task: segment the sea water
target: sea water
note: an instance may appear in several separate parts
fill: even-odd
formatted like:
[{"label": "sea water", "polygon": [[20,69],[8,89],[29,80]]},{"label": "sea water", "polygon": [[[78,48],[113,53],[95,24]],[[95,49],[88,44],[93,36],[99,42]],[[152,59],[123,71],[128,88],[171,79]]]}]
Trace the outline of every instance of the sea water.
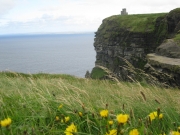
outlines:
[{"label": "sea water", "polygon": [[21,35],[14,35],[0,36],[0,71],[10,71],[17,72],[34,74],[35,73],[43,73],[64,74],[68,74],[73,75],[79,77],[84,77],[87,70],[91,71],[95,64],[95,53],[93,45],[94,39],[94,33],[86,33],[84,34],[57,34]]}]

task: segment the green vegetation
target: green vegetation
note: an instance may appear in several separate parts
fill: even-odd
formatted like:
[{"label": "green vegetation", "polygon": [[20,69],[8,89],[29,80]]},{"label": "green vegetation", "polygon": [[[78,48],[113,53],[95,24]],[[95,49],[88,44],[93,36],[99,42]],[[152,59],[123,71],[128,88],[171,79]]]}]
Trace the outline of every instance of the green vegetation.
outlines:
[{"label": "green vegetation", "polygon": [[[116,15],[109,17],[104,20],[105,23],[112,22],[110,23],[116,24],[117,27],[122,28],[126,28],[131,31],[134,32],[152,32],[156,29],[155,28],[156,19],[160,17],[162,18],[166,16],[164,15],[167,15],[167,13],[157,13],[155,14],[143,14],[127,15]],[[114,27],[111,25],[107,25],[105,26],[107,30],[111,28],[108,27]],[[102,24],[99,29],[105,28],[102,26],[105,24]]]},{"label": "green vegetation", "polygon": [[[158,135],[164,132],[168,135],[170,131],[178,132],[177,129],[180,125],[179,115],[180,113],[180,92],[178,89],[166,88],[162,88],[155,86],[151,86],[144,83],[143,85],[138,82],[131,83],[119,82],[115,82],[104,80],[95,80],[79,78],[67,75],[57,75],[41,74],[31,75],[15,73],[0,73],[0,118],[1,122],[0,133],[2,135],[17,135],[21,134],[24,135],[28,134],[35,135],[33,134],[42,135],[64,135],[62,134],[71,135],[111,135],[115,132],[121,132],[121,134],[127,135],[131,132],[135,133],[140,132],[141,135],[148,134]],[[74,133],[69,133],[68,131],[72,131]]]},{"label": "green vegetation", "polygon": [[180,33],[179,33],[175,35],[174,39],[178,44],[179,46],[180,44]]},{"label": "green vegetation", "polygon": [[94,67],[91,73],[91,78],[94,79],[102,79],[107,75],[106,71],[101,68],[98,67]]},{"label": "green vegetation", "polygon": [[168,15],[171,16],[176,15],[174,14],[180,13],[180,8],[176,8],[176,9],[171,10]]}]

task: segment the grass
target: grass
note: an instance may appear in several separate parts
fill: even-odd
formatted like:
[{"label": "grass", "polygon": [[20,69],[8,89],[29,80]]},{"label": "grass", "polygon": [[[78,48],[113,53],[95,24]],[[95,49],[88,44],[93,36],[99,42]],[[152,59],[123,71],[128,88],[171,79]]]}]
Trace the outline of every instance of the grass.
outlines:
[{"label": "grass", "polygon": [[180,47],[180,31],[179,33],[175,35],[174,39]]},{"label": "grass", "polygon": [[[155,14],[143,14],[127,15],[115,15],[107,18],[103,21],[107,21],[107,20],[114,23],[114,24],[118,24],[120,28],[126,28],[130,31],[135,32],[153,32],[155,28],[156,19],[159,17],[166,17],[164,16],[168,14],[166,13],[157,13]],[[111,25],[107,25],[106,28],[107,26],[111,27]],[[107,27],[106,29],[108,29]],[[100,28],[101,30],[101,27]]]},{"label": "grass", "polygon": [[93,68],[93,69],[91,73],[91,78],[94,79],[103,79],[103,76],[104,78],[107,74],[102,68],[97,67]]},{"label": "grass", "polygon": [[[78,78],[68,75],[61,75],[39,74],[31,75],[16,73],[10,73],[2,72],[0,75],[0,121],[8,117],[12,119],[11,125],[6,127],[0,127],[0,135],[17,135],[21,134],[24,135],[29,134],[56,135],[63,134],[68,127],[73,122],[77,131],[77,135],[98,135],[110,134],[112,129],[116,129],[125,135],[131,130],[135,128],[142,134],[145,132],[150,133],[154,135],[163,132],[169,133],[171,130],[176,131],[178,126],[180,126],[180,91],[175,88],[163,88],[156,86],[152,86],[145,83],[140,83],[116,82],[104,80],[95,80]],[[157,110],[158,107],[163,114],[163,118],[161,120],[157,119],[147,123],[148,117],[149,114]],[[129,114],[129,120],[124,124],[119,124],[116,118],[117,114]],[[109,112],[107,117],[103,117],[98,113],[106,108]],[[107,125],[107,121],[113,120],[114,124],[112,125]],[[71,120],[64,121],[68,116]],[[62,104],[62,108],[58,107]],[[73,127],[74,126],[70,126],[69,129]],[[80,111],[82,115],[79,114]]]}]

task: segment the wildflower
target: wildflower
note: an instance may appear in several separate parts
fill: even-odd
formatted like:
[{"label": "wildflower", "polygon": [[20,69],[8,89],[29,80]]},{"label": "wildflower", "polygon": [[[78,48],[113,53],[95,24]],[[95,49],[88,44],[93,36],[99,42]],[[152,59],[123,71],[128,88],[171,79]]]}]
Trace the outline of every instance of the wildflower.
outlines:
[{"label": "wildflower", "polygon": [[156,118],[162,119],[163,118],[163,114],[161,112],[161,115],[160,113],[158,117],[158,112],[156,111],[151,113],[150,112],[149,117],[151,121],[155,119]]},{"label": "wildflower", "polygon": [[82,113],[82,112],[80,112],[78,113],[81,118],[83,114]]},{"label": "wildflower", "polygon": [[111,120],[109,121],[108,122],[109,125],[113,125],[113,121]]},{"label": "wildflower", "polygon": [[66,117],[65,118],[65,123],[69,121],[70,119],[70,117],[68,116]]},{"label": "wildflower", "polygon": [[108,110],[104,110],[100,111],[101,118],[102,117],[107,117],[108,115]]},{"label": "wildflower", "polygon": [[1,121],[0,120],[0,125],[3,127],[8,127],[12,122],[13,121],[9,118],[5,119]]},{"label": "wildflower", "polygon": [[157,116],[157,111],[150,113],[149,116],[151,121],[155,119]]},{"label": "wildflower", "polygon": [[67,135],[75,135],[73,134],[77,132],[77,128],[74,124],[73,122],[71,125],[67,127],[64,133]]},{"label": "wildflower", "polygon": [[117,130],[115,129],[113,129],[109,131],[110,132],[105,134],[107,135],[117,135]]},{"label": "wildflower", "polygon": [[63,106],[61,103],[58,108],[59,109],[61,109]]},{"label": "wildflower", "polygon": [[130,135],[139,135],[139,133],[137,129],[134,129],[130,131],[129,134]]},{"label": "wildflower", "polygon": [[122,115],[124,114],[119,114],[118,116],[117,114],[117,119],[118,123],[122,123],[123,124],[127,122],[129,116],[126,114]]},{"label": "wildflower", "polygon": [[162,119],[163,118],[163,114],[162,113],[159,115],[159,119]]},{"label": "wildflower", "polygon": [[57,115],[55,119],[57,120],[55,121],[59,121],[59,117]]},{"label": "wildflower", "polygon": [[171,130],[170,135],[180,135],[180,133],[177,131],[172,131]]}]

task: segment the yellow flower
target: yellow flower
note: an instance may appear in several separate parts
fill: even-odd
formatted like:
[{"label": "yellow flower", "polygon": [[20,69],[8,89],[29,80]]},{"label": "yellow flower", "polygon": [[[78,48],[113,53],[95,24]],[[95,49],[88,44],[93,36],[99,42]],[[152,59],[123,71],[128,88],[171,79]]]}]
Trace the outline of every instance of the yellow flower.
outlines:
[{"label": "yellow flower", "polygon": [[108,115],[108,110],[104,110],[100,111],[101,118],[102,117],[107,117]]},{"label": "yellow flower", "polygon": [[13,121],[9,118],[5,119],[1,121],[0,120],[0,125],[3,127],[8,127],[12,122]]},{"label": "yellow flower", "polygon": [[64,133],[67,135],[75,135],[73,134],[77,132],[77,127],[72,123],[71,125],[67,127]]},{"label": "yellow flower", "polygon": [[82,113],[82,112],[80,112],[78,113],[81,118],[83,114]]},{"label": "yellow flower", "polygon": [[109,125],[113,125],[113,121],[111,120],[109,121],[108,122]]},{"label": "yellow flower", "polygon": [[115,129],[113,129],[109,131],[110,132],[105,134],[107,135],[117,135],[117,130]]},{"label": "yellow flower", "polygon": [[157,111],[150,113],[149,116],[151,121],[155,119],[157,116]]},{"label": "yellow flower", "polygon": [[58,108],[59,109],[61,109],[63,106],[61,103]]},{"label": "yellow flower", "polygon": [[163,118],[163,114],[162,113],[159,115],[159,119],[162,119]]},{"label": "yellow flower", "polygon": [[130,131],[129,134],[130,135],[139,135],[139,133],[137,129],[134,129]]},{"label": "yellow flower", "polygon": [[180,135],[180,133],[177,131],[172,131],[171,130],[170,135]]},{"label": "yellow flower", "polygon": [[122,115],[124,114],[119,114],[118,116],[117,114],[117,119],[118,123],[122,123],[123,124],[127,122],[128,121],[128,117],[130,117],[126,114]]},{"label": "yellow flower", "polygon": [[159,117],[157,111],[151,113],[150,112],[149,117],[151,121],[155,119],[156,118],[162,119],[163,118],[163,114],[161,114],[163,113],[159,114]]},{"label": "yellow flower", "polygon": [[69,121],[70,119],[70,117],[68,116],[66,117],[65,118],[65,123]]},{"label": "yellow flower", "polygon": [[59,121],[59,117],[57,115],[55,119],[57,120],[55,121]]}]

